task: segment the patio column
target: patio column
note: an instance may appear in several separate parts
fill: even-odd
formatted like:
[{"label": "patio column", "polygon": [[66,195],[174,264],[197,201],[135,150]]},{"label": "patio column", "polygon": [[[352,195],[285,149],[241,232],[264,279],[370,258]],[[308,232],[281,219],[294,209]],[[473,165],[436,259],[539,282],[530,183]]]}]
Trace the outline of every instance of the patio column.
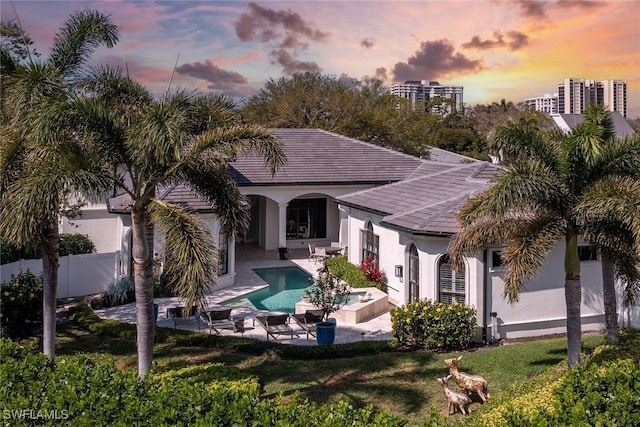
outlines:
[{"label": "patio column", "polygon": [[278,247],[286,247],[286,215],[288,203],[278,203],[278,209],[279,213],[278,218]]}]

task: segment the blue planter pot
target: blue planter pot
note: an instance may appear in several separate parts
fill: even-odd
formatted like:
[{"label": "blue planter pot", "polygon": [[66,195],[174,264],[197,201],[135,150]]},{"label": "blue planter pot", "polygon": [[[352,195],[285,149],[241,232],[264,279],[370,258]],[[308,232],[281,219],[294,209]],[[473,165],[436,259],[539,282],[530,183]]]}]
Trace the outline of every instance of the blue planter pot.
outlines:
[{"label": "blue planter pot", "polygon": [[318,345],[330,345],[334,343],[335,337],[336,324],[328,322],[321,322],[316,325],[316,336]]},{"label": "blue planter pot", "polygon": [[153,304],[154,322],[157,322],[159,307],[159,305],[157,304]]}]

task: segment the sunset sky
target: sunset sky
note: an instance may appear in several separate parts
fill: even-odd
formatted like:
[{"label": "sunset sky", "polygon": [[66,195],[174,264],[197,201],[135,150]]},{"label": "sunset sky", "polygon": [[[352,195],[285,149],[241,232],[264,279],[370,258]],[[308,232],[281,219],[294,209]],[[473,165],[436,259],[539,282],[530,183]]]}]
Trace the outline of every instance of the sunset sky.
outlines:
[{"label": "sunset sky", "polygon": [[640,117],[640,0],[598,1],[477,0],[415,1],[253,1],[15,1],[3,0],[0,7],[3,21],[14,20],[17,15],[23,27],[34,39],[36,49],[46,56],[55,33],[73,11],[88,8],[110,14],[121,30],[120,42],[112,49],[100,48],[94,56],[93,64],[105,63],[126,66],[131,76],[159,94],[166,90],[177,62],[171,87],[186,87],[239,95],[252,95],[269,79],[309,70],[338,76],[382,78],[387,84],[409,80],[436,80],[441,83],[464,86],[464,101],[468,106],[505,100],[518,103],[525,98],[556,92],[558,83],[566,77],[627,80],[629,118]]}]

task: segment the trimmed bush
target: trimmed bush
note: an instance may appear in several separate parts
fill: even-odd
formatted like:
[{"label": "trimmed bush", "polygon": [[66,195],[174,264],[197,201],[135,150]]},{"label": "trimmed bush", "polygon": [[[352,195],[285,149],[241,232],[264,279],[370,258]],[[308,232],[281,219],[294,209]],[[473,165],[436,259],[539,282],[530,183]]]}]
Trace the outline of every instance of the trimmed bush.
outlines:
[{"label": "trimmed bush", "polygon": [[455,301],[451,304],[439,303],[426,299],[409,303],[391,310],[392,330],[393,337],[402,345],[421,348],[433,348],[450,350],[467,348],[475,335],[477,322],[476,317],[477,313],[475,309]]},{"label": "trimmed bush", "polygon": [[60,243],[59,256],[63,256],[95,253],[96,249],[94,244],[87,235],[81,234],[62,233],[60,236]]},{"label": "trimmed bush", "polygon": [[[55,364],[31,347],[24,347],[6,340],[0,340],[0,406],[4,417],[9,414],[11,425],[22,426],[37,424],[46,425],[111,425],[126,426],[135,425],[168,426],[178,425],[209,426],[285,425],[290,426],[403,426],[406,422],[388,412],[374,413],[371,406],[364,408],[355,408],[345,402],[328,405],[320,405],[301,401],[297,395],[286,399],[260,399],[260,383],[254,378],[231,380],[216,377],[216,372],[231,372],[214,365],[202,379],[207,382],[192,382],[181,378],[187,371],[180,372],[175,376],[151,373],[141,381],[134,371],[117,372],[112,356],[86,354],[57,357]],[[26,407],[30,412],[20,417]]]},{"label": "trimmed bush", "polygon": [[376,287],[386,293],[386,284],[369,281],[361,268],[349,262],[346,257],[342,256],[328,258],[326,264],[332,274],[344,281],[353,288],[359,288]]},{"label": "trimmed bush", "polygon": [[3,331],[10,337],[16,338],[28,335],[31,331],[35,322],[42,322],[43,296],[43,280],[42,276],[36,276],[28,270],[25,272],[19,270],[17,275],[12,275],[9,281],[3,282],[1,286],[0,307],[0,318]]},{"label": "trimmed bush", "polygon": [[[61,233],[59,236],[60,241],[59,252],[59,256],[63,256],[95,253],[96,249],[94,244],[87,235],[66,233]],[[18,261],[21,259],[39,259],[41,256],[39,248],[35,248],[27,249],[18,247],[4,238],[0,238],[0,264],[6,264]]]}]

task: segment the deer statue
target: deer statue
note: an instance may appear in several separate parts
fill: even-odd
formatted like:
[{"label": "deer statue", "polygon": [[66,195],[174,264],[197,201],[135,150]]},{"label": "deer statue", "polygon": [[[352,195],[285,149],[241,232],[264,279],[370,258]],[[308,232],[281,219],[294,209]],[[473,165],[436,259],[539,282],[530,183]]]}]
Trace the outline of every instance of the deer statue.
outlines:
[{"label": "deer statue", "polygon": [[449,367],[450,374],[461,389],[465,392],[467,396],[473,391],[477,393],[484,403],[490,396],[488,392],[488,383],[482,376],[467,374],[458,370],[458,362],[463,358],[460,355],[459,357],[445,360],[445,364]]},{"label": "deer statue", "polygon": [[470,399],[467,395],[451,390],[448,386],[448,381],[451,376],[450,374],[446,377],[437,379],[443,389],[446,398],[448,402],[447,411],[447,415],[452,415],[452,408],[454,414],[457,407],[462,414],[466,415],[470,412],[468,408],[471,403]]}]

